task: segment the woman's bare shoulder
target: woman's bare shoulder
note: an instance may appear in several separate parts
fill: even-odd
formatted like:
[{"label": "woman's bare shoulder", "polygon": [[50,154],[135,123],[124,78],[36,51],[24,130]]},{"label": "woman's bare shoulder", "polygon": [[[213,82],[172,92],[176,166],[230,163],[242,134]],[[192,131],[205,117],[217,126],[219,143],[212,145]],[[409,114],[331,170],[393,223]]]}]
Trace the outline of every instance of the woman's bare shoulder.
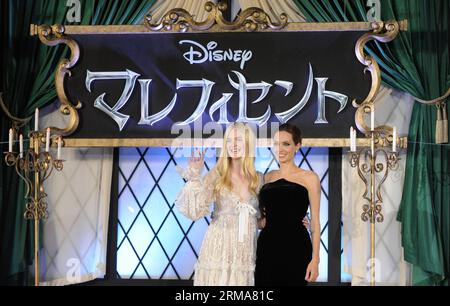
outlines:
[{"label": "woman's bare shoulder", "polygon": [[309,189],[310,187],[314,187],[318,185],[320,186],[320,179],[318,175],[313,171],[301,169],[299,169],[299,170],[294,176],[295,181],[300,184],[304,185]]},{"label": "woman's bare shoulder", "polygon": [[266,183],[271,182],[276,175],[278,171],[279,170],[273,170],[269,172],[264,175],[264,182]]}]

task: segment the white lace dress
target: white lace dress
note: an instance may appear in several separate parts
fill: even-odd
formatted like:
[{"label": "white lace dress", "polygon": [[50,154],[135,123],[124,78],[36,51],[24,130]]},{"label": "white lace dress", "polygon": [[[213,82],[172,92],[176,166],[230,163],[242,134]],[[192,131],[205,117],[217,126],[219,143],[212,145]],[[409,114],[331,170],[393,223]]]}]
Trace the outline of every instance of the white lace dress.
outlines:
[{"label": "white lace dress", "polygon": [[[210,214],[210,203],[215,203],[212,221],[205,234],[200,251],[198,260],[195,266],[194,286],[254,286],[254,275],[257,235],[257,217],[259,217],[258,201],[256,196],[252,196],[246,203],[242,202],[237,194],[228,190],[222,190],[218,196],[214,195],[214,188],[218,175],[214,168],[202,178],[198,170],[178,167],[179,174],[188,181],[177,196],[175,203],[180,212],[193,221]],[[260,181],[259,188],[261,187],[263,178],[262,174],[258,173]]]}]

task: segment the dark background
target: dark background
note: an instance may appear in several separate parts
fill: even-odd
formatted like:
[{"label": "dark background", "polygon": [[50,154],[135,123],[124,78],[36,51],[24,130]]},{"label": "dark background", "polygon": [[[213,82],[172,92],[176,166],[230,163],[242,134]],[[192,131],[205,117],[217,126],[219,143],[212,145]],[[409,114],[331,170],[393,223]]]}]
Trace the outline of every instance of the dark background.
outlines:
[{"label": "dark background", "polygon": [[[167,106],[176,92],[176,80],[200,80],[204,78],[215,83],[206,109],[203,116],[203,124],[211,121],[208,112],[211,105],[222,97],[222,93],[234,93],[228,104],[228,121],[234,122],[238,114],[239,92],[229,84],[228,73],[236,83],[238,78],[232,71],[239,71],[246,77],[247,83],[264,82],[272,84],[278,79],[295,83],[292,92],[285,97],[285,89],[273,84],[265,99],[255,105],[250,103],[260,95],[260,90],[248,90],[248,117],[257,117],[264,114],[269,104],[273,110],[268,123],[279,122],[273,113],[287,110],[298,103],[305,93],[309,72],[309,62],[312,66],[314,77],[327,77],[326,90],[335,91],[348,96],[347,107],[338,115],[339,103],[326,97],[326,117],[330,124],[313,124],[317,117],[317,84],[315,80],[311,96],[306,106],[289,121],[299,126],[305,138],[346,138],[353,123],[355,109],[350,103],[355,97],[359,102],[367,96],[371,85],[370,73],[363,74],[364,66],[357,61],[354,48],[362,32],[288,32],[266,33],[178,33],[156,34],[93,34],[72,36],[80,45],[81,53],[80,60],[72,70],[72,77],[67,77],[65,83],[69,98],[73,101],[80,100],[83,104],[80,114],[80,126],[70,138],[177,138],[169,132],[173,123],[186,120],[198,106],[202,88],[179,88],[175,107],[167,117],[151,126],[138,125],[140,118],[140,84],[136,81],[133,93],[125,106],[119,112],[131,116],[121,133],[117,124],[107,115],[93,106],[95,99],[106,92],[105,101],[113,107],[123,91],[124,80],[96,80],[91,84],[92,93],[88,92],[85,85],[86,71],[123,71],[128,69],[142,75],[137,79],[151,79],[149,101],[149,115],[155,114]],[[252,50],[253,56],[241,71],[240,62],[228,61],[191,64],[182,57],[191,46],[186,44],[178,45],[179,41],[184,39],[193,40],[205,46],[213,40],[219,44],[214,50]],[[216,111],[214,119],[218,121],[219,111]]]}]

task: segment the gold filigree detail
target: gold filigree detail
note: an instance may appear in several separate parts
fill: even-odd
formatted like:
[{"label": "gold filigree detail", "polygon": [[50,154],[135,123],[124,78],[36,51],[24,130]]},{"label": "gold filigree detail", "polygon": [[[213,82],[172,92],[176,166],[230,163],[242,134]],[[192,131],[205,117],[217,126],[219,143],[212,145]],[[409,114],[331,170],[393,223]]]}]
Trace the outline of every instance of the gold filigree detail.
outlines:
[{"label": "gold filigree detail", "polygon": [[39,285],[39,231],[40,221],[48,218],[48,206],[46,201],[47,195],[44,188],[44,183],[50,176],[54,168],[60,171],[64,168],[59,164],[63,161],[54,159],[52,155],[49,151],[41,151],[41,147],[45,144],[46,138],[43,132],[37,131],[33,131],[29,133],[30,148],[25,151],[17,152],[4,152],[7,166],[15,168],[16,172],[24,182],[26,186],[25,200],[26,198],[25,210],[23,215],[26,220],[34,220],[34,234],[35,286]]},{"label": "gold filigree detail", "polygon": [[[375,99],[378,93],[381,83],[381,75],[379,65],[373,57],[364,52],[364,48],[367,42],[374,40],[385,43],[393,40],[398,34],[401,29],[406,29],[407,25],[406,21],[402,21],[400,24],[396,21],[381,22],[372,22],[372,31],[363,35],[357,42],[355,46],[355,53],[359,61],[366,66],[364,73],[368,71],[371,73],[372,81],[370,92],[364,101],[360,102],[353,100],[352,104],[357,110],[355,114],[355,123],[359,130],[367,135],[370,131],[370,127],[368,127],[364,120],[364,116],[371,113],[375,105]],[[392,140],[393,128],[387,125],[383,125],[374,128],[375,134],[375,145],[386,146],[392,144]]]},{"label": "gold filigree detail", "polygon": [[37,26],[32,25],[32,35],[37,34],[41,42],[49,46],[55,46],[61,44],[67,45],[71,51],[70,59],[63,58],[59,62],[55,72],[55,86],[57,95],[61,103],[60,110],[62,114],[70,116],[70,119],[67,127],[63,128],[51,127],[52,130],[66,136],[72,134],[77,129],[79,122],[79,116],[77,110],[81,108],[82,105],[80,101],[75,104],[69,101],[64,89],[64,79],[66,75],[71,76],[71,72],[70,70],[78,61],[80,53],[79,47],[76,41],[64,34],[65,30],[64,25],[57,25],[49,26],[45,25]]},{"label": "gold filigree detail", "polygon": [[[368,203],[363,205],[363,211],[360,218],[364,221],[379,222],[383,222],[384,218],[382,211],[382,207],[383,199],[381,193],[381,188],[391,171],[397,170],[399,166],[398,162],[400,159],[397,152],[387,152],[383,149],[374,149],[374,155],[371,154],[371,148],[365,147],[355,152],[350,152],[349,159],[351,167],[357,168],[358,174],[364,184],[365,190],[362,199]],[[375,174],[381,174],[382,176],[381,180],[375,179]]]},{"label": "gold filigree detail", "polygon": [[30,139],[30,143],[34,143],[34,147],[24,151],[22,156],[17,152],[5,152],[5,159],[7,166],[14,167],[18,175],[24,182],[26,187],[25,196],[27,200],[24,215],[25,219],[34,219],[39,220],[48,218],[47,204],[45,200],[47,195],[44,189],[44,184],[55,169],[60,172],[63,168],[63,160],[55,159],[50,152],[40,151],[40,147],[44,144],[45,137],[44,133],[37,131],[33,131],[29,133]]},{"label": "gold filigree detail", "polygon": [[147,15],[144,20],[144,25],[152,31],[185,32],[191,29],[195,31],[204,31],[209,29],[216,25],[223,31],[236,31],[240,30],[249,32],[269,30],[279,30],[287,26],[288,16],[284,13],[279,16],[279,23],[272,22],[271,18],[262,9],[254,7],[249,8],[240,13],[235,21],[231,22],[224,18],[223,13],[228,6],[224,3],[215,4],[208,1],[205,5],[205,9],[209,14],[205,21],[196,22],[193,16],[186,10],[179,8],[172,9],[163,16],[160,23],[154,24],[151,23],[152,19],[152,15]]}]

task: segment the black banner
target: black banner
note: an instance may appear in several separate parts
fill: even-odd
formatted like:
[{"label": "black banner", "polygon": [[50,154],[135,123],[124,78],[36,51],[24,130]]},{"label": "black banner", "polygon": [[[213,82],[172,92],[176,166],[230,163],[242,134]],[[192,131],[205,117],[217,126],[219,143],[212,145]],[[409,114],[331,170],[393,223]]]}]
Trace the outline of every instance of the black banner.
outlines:
[{"label": "black banner", "polygon": [[349,31],[334,32],[196,33],[132,34],[94,34],[70,35],[80,46],[80,59],[72,70],[72,77],[66,77],[64,86],[70,101],[82,101],[83,107],[79,110],[80,124],[70,138],[177,138],[181,128],[189,128],[193,136],[209,137],[211,132],[203,130],[206,125],[216,122],[224,128],[228,122],[240,121],[251,122],[260,127],[267,126],[269,134],[271,123],[292,122],[301,128],[305,138],[346,138],[354,121],[355,108],[351,104],[353,99],[364,100],[371,87],[370,73],[364,74],[364,67],[356,58],[354,48],[362,33]]}]

